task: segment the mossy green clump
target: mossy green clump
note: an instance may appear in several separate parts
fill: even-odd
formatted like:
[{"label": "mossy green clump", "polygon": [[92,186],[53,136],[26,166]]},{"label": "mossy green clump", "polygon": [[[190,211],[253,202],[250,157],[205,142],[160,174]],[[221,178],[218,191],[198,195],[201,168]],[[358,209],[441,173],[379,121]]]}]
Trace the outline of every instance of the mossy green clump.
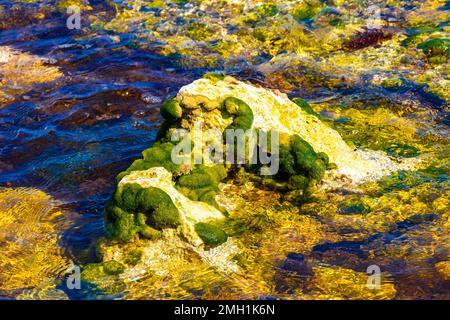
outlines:
[{"label": "mossy green clump", "polygon": [[310,197],[315,187],[324,177],[326,170],[335,169],[336,165],[329,162],[329,158],[327,154],[323,152],[316,153],[311,145],[299,136],[295,135],[289,136],[285,135],[281,135],[278,155],[279,159],[279,168],[278,173],[272,176],[267,176],[261,177],[257,174],[255,174],[253,168],[247,171],[242,169],[238,172],[239,180],[245,181],[248,179],[255,182],[260,186],[266,189],[277,190],[285,193],[287,200],[292,200],[296,202],[303,202]]},{"label": "mossy green clump", "polygon": [[178,101],[172,98],[165,101],[162,106],[160,111],[163,118],[167,120],[168,121],[173,122],[181,118],[183,110]]},{"label": "mossy green clump", "polygon": [[105,229],[106,227],[106,232],[109,238],[117,240],[123,243],[130,241],[136,233],[140,231],[141,227],[138,223],[137,219],[134,215],[123,210],[119,207],[110,202],[106,207],[106,213],[105,218],[106,222]]},{"label": "mossy green clump", "polygon": [[119,183],[121,179],[133,171],[141,171],[156,167],[163,167],[170,172],[175,175],[179,175],[180,166],[176,164],[172,161],[172,151],[174,144],[170,142],[155,142],[151,148],[147,149],[142,152],[143,159],[138,159],[134,161],[130,167],[126,170],[120,173],[116,178],[116,183]]},{"label": "mossy green clump", "polygon": [[160,189],[152,187],[144,188],[135,183],[133,184],[126,184],[123,186],[119,186],[106,209],[106,229],[108,236],[121,242],[128,242],[138,233],[145,238],[152,239],[158,238],[160,234],[159,230],[165,228],[173,228],[178,226],[181,222],[180,213],[172,201],[169,195]]},{"label": "mossy green clump", "polygon": [[171,227],[175,227],[181,224],[180,215],[178,210],[167,193],[157,188],[150,187],[143,190],[138,196],[137,200],[140,204],[139,209],[146,214],[150,221],[151,225],[157,229],[161,229]]},{"label": "mossy green clump", "polygon": [[297,135],[290,137],[289,142],[280,144],[280,171],[277,176],[289,181],[289,188],[303,190],[304,194],[310,193],[308,191],[312,186],[321,181],[329,164],[328,156],[324,153],[316,153],[310,144],[303,139]]},{"label": "mossy green clump", "polygon": [[116,260],[112,260],[103,263],[103,269],[105,274],[110,275],[118,275],[122,274],[125,270],[125,266],[119,262],[115,261]]},{"label": "mossy green clump", "polygon": [[428,39],[418,47],[426,54],[428,61],[432,64],[441,64],[445,63],[450,56],[450,39]]},{"label": "mossy green clump", "polygon": [[238,130],[236,129],[248,130],[252,128],[254,117],[252,109],[243,101],[234,97],[229,97],[224,100],[223,104],[223,108],[226,113],[234,117],[233,123],[226,128],[229,129]]},{"label": "mossy green clump", "polygon": [[169,141],[168,133],[170,129],[176,127],[176,123],[182,117],[183,113],[183,109],[179,102],[174,98],[165,100],[160,109],[160,113],[164,119],[164,121],[159,129],[156,137],[156,141],[160,142],[165,141]]},{"label": "mossy green clump", "polygon": [[313,115],[318,116],[314,111],[311,106],[310,106],[308,102],[301,98],[293,98],[292,101],[296,104],[304,111],[309,114]]},{"label": "mossy green clump", "polygon": [[194,201],[202,201],[211,205],[217,208],[226,214],[225,210],[218,205],[215,199],[215,197],[219,191],[219,183],[227,177],[227,171],[223,165],[205,166],[207,165],[197,165],[189,174],[181,176],[176,183],[176,188],[188,198]]},{"label": "mossy green clump", "polygon": [[[279,169],[275,175],[267,176],[259,176],[258,172],[262,168],[257,166],[250,166],[242,167],[236,174],[237,181],[245,181],[249,180],[254,182],[265,189],[276,190],[286,193],[288,199],[302,202],[308,199],[315,187],[324,177],[326,170],[336,169],[336,165],[329,162],[329,158],[327,154],[323,152],[316,153],[312,146],[298,135],[287,136],[281,133],[280,137],[278,153]],[[267,150],[271,149],[269,145]],[[270,142],[270,134],[268,139]]]},{"label": "mossy green clump", "polygon": [[180,222],[180,213],[172,201],[169,195],[160,189],[152,187],[144,188],[136,183],[131,184],[126,184],[118,188],[114,196],[114,199],[117,205],[127,211],[143,213],[149,220],[150,226],[159,229],[167,227],[176,227]]},{"label": "mossy green clump", "polygon": [[142,260],[143,252],[141,249],[135,249],[131,251],[130,251],[125,258],[124,261],[127,265],[134,266],[136,265]]},{"label": "mossy green clump", "polygon": [[217,246],[227,241],[228,237],[226,233],[221,229],[220,228],[210,224],[200,222],[195,225],[195,230],[198,235],[203,241],[205,244],[212,247]]}]

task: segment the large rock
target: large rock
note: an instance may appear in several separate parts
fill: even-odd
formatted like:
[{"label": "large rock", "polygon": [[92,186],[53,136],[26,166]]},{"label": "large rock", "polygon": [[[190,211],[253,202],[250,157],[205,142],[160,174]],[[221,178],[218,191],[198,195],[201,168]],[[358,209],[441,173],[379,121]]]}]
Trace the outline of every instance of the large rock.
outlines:
[{"label": "large rock", "polygon": [[[310,114],[289,99],[286,95],[271,91],[242,82],[227,76],[224,80],[200,79],[182,88],[177,95],[177,100],[183,103],[189,109],[194,108],[200,103],[204,105],[206,110],[216,108],[229,96],[235,97],[245,102],[252,109],[254,117],[253,128],[268,130],[273,130],[290,135],[298,135],[309,143],[316,152],[326,152],[331,162],[336,164],[339,172],[349,177],[356,183],[377,179],[394,171],[402,169],[412,169],[417,160],[405,160],[401,163],[395,162],[382,152],[367,150],[354,150],[345,143],[338,132],[329,127],[318,119],[315,115]],[[216,125],[221,122],[215,121],[215,112],[202,113],[197,119],[203,119],[206,127],[211,124]]]},{"label": "large rock", "polygon": [[[239,269],[232,257],[239,253],[239,244],[224,231],[230,228],[227,210],[223,206],[233,211],[234,206],[222,201],[216,201],[216,196],[225,190],[219,185],[227,179],[227,184],[244,183],[247,178],[263,188],[300,196],[303,201],[314,192],[328,171],[346,177],[354,184],[377,178],[399,169],[413,168],[416,158],[403,163],[393,162],[385,153],[366,150],[353,150],[344,142],[339,133],[320,121],[308,104],[300,99],[291,102],[285,95],[254,86],[219,74],[209,74],[203,78],[183,87],[175,98],[167,100],[161,107],[161,113],[165,119],[154,145],[143,152],[143,158],[136,161],[117,177],[117,190],[106,208],[106,228],[109,240],[101,244],[100,251],[105,262],[115,260],[128,266],[121,277],[129,279],[137,277],[148,272],[163,274],[168,265],[184,264],[187,256],[197,257],[188,259],[202,265],[209,265],[222,272],[235,272]],[[231,128],[279,133],[280,149],[271,151],[280,157],[279,171],[271,176],[261,177],[261,165],[222,163],[192,163],[199,148],[201,157],[205,155],[203,148],[212,142],[227,148],[224,131]],[[184,137],[192,149],[181,157],[183,161],[175,163],[173,155],[179,156],[179,141],[171,141],[177,129],[185,129],[187,133]],[[264,215],[259,215],[252,226],[257,229],[264,224]],[[134,256],[133,252],[139,252],[139,259],[130,264],[129,257]],[[204,136],[199,140],[195,133],[199,128]],[[327,180],[333,179],[334,174],[329,174]]]},{"label": "large rock", "polygon": [[[125,171],[118,175],[117,191],[107,207],[106,223],[109,237],[127,243],[137,234],[149,239],[159,239],[162,229],[171,228],[178,230],[180,235],[196,246],[205,245],[211,248],[227,241],[227,235],[220,229],[227,211],[216,202],[220,182],[239,166],[221,159],[215,163],[206,162],[205,155],[210,151],[207,147],[210,143],[227,151],[226,129],[254,130],[259,135],[261,131],[279,134],[279,149],[272,149],[257,142],[258,148],[266,148],[272,155],[277,154],[279,158],[279,170],[266,177],[257,177],[265,166],[246,162],[243,166],[250,177],[273,189],[294,193],[304,200],[313,192],[315,187],[322,180],[327,169],[348,177],[354,183],[375,179],[399,169],[410,169],[417,160],[413,159],[403,163],[393,162],[385,153],[366,150],[353,150],[344,142],[339,133],[320,121],[306,102],[300,99],[291,102],[285,95],[254,86],[220,74],[209,74],[203,78],[183,87],[175,98],[167,100],[161,107],[161,113],[165,119],[153,147],[143,151],[143,159],[138,159]],[[188,133],[174,142],[174,134],[183,128]],[[183,142],[190,147],[187,151],[181,148]],[[204,137],[198,137],[199,131]]]}]

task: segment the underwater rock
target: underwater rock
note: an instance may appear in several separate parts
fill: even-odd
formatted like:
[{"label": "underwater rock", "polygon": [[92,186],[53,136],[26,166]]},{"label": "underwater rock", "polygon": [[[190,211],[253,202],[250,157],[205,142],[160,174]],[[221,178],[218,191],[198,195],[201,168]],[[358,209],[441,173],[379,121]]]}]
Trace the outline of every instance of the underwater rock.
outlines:
[{"label": "underwater rock", "polygon": [[9,101],[13,99],[15,95],[22,94],[30,90],[34,86],[43,83],[53,81],[63,76],[58,67],[46,65],[47,59],[37,56],[13,50],[7,47],[0,47],[0,103]]},{"label": "underwater rock", "polygon": [[382,300],[395,298],[396,290],[394,284],[386,280],[386,274],[382,274],[382,279],[379,288],[368,289],[368,275],[362,272],[357,272],[349,269],[333,266],[326,267],[324,266],[317,266],[312,268],[316,278],[312,281],[313,291],[313,297],[317,299],[335,299],[339,300],[344,299],[373,300]]},{"label": "underwater rock", "polygon": [[301,276],[311,276],[313,275],[312,268],[306,258],[306,257],[300,254],[291,252],[289,252],[282,266],[283,269],[289,271],[294,272]]},{"label": "underwater rock", "polygon": [[0,295],[20,294],[40,296],[40,292],[55,288],[55,282],[69,266],[70,262],[63,254],[58,242],[59,238],[58,233],[62,231],[62,227],[58,224],[57,219],[64,213],[58,209],[54,200],[48,194],[36,189],[19,188],[15,189],[1,188],[0,194]]},{"label": "underwater rock", "polygon": [[366,28],[363,32],[358,32],[352,36],[348,41],[344,43],[344,48],[348,50],[357,50],[372,46],[377,45],[386,40],[392,39],[393,35],[380,29],[370,29]]},{"label": "underwater rock", "polygon": [[437,263],[435,266],[436,269],[441,276],[443,278],[446,280],[450,280],[450,261],[444,261]]}]

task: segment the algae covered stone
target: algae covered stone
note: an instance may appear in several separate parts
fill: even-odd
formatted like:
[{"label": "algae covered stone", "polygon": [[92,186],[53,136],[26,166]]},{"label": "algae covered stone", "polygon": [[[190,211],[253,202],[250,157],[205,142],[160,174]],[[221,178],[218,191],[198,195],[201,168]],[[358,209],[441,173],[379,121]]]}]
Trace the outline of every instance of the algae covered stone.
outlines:
[{"label": "algae covered stone", "polygon": [[450,56],[450,39],[429,39],[423,43],[419,46],[427,56],[430,63],[435,64],[442,64],[446,62]]},{"label": "algae covered stone", "polygon": [[231,125],[226,128],[229,129],[237,129],[248,130],[252,128],[254,118],[253,113],[250,107],[243,101],[234,97],[228,97],[223,103],[225,110],[230,114],[235,116]]},{"label": "algae covered stone", "polygon": [[161,114],[166,120],[171,121],[175,121],[180,118],[182,117],[182,109],[179,103],[174,99],[169,99],[164,102],[161,108]]},{"label": "algae covered stone", "polygon": [[[279,164],[279,169],[271,175],[259,177],[262,164],[245,162],[244,167],[248,175],[263,186],[284,192],[289,191],[293,199],[307,200],[325,176],[327,170],[333,168],[357,182],[374,177],[378,177],[402,167],[402,163],[392,162],[386,155],[352,150],[342,139],[339,134],[320,120],[309,105],[302,98],[291,101],[285,96],[238,81],[222,74],[208,76],[182,88],[175,98],[166,100],[160,110],[169,125],[151,148],[142,152],[143,158],[135,160],[129,168],[117,177],[117,189],[106,209],[106,230],[111,239],[128,242],[137,235],[152,240],[159,239],[166,228],[176,229],[178,234],[193,244],[217,245],[227,240],[226,233],[216,227],[229,214],[215,199],[220,192],[220,182],[233,177],[231,173],[242,167],[243,163],[221,162],[219,158],[217,163],[207,163],[203,155],[211,141],[228,150],[227,130],[257,133],[257,137],[265,133],[268,137],[279,136],[279,146],[271,140],[265,147],[258,140],[257,149],[269,152]],[[179,163],[173,160],[184,140],[190,149],[182,150],[184,162]],[[174,136],[178,129],[186,130],[185,136]],[[199,127],[204,137],[199,140],[195,133]],[[210,133],[210,128],[220,132],[219,136]],[[200,149],[201,162],[196,164],[198,157]],[[243,140],[246,148],[251,140]]]},{"label": "algae covered stone", "polygon": [[195,226],[195,230],[200,237],[205,243],[206,244],[210,246],[216,246],[221,244],[227,241],[228,237],[226,233],[221,229],[213,225],[206,223],[197,223]]},{"label": "algae covered stone", "polygon": [[165,192],[158,188],[151,187],[143,188],[138,183],[131,183],[119,187],[116,191],[112,201],[108,206],[106,210],[107,228],[108,234],[112,237],[124,242],[131,240],[135,233],[139,233],[143,236],[149,238],[153,238],[157,236],[157,231],[153,229],[160,229],[168,227],[176,227],[181,223],[180,214],[170,198]]}]

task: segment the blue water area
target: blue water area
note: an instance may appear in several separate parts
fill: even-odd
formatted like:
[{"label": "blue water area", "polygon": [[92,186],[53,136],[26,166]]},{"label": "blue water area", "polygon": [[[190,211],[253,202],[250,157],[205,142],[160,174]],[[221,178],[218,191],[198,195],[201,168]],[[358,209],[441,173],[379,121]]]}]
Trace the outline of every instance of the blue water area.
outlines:
[{"label": "blue water area", "polygon": [[67,30],[63,16],[54,16],[34,24],[14,27],[0,31],[0,46],[6,45],[12,48],[48,58],[51,65],[56,65],[65,76],[55,82],[41,84],[17,98],[0,110],[0,186],[27,186],[44,190],[63,203],[66,208],[80,213],[63,237],[64,245],[74,261],[92,258],[91,252],[85,252],[92,247],[92,240],[103,235],[103,208],[113,189],[115,176],[131,164],[133,160],[140,157],[141,151],[150,146],[154,140],[161,121],[158,108],[162,101],[199,76],[205,70],[194,70],[186,71],[178,67],[171,59],[153,53],[151,42],[144,50],[131,47],[134,38],[132,34],[121,35],[119,42],[113,41],[109,34],[89,34],[81,30]]}]

